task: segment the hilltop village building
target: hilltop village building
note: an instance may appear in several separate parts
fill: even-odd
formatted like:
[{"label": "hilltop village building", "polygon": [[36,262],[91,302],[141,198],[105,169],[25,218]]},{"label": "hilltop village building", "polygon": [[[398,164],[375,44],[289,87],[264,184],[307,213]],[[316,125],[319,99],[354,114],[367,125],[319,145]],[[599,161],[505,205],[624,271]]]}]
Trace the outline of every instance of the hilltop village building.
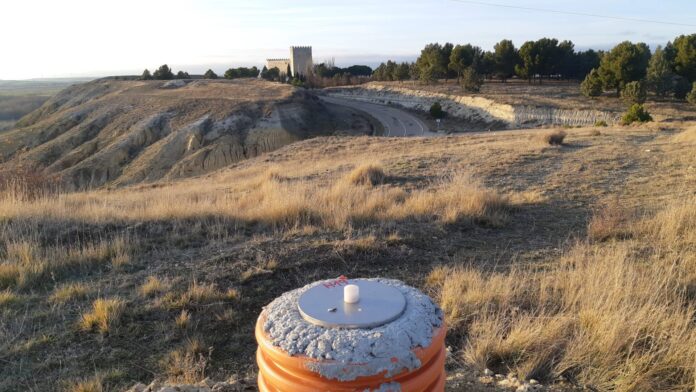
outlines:
[{"label": "hilltop village building", "polygon": [[306,75],[313,65],[312,54],[312,46],[290,46],[290,57],[286,59],[266,59],[266,65],[267,69],[271,69],[275,67],[279,69],[281,75],[286,75],[289,67],[291,74],[290,76],[295,77],[299,75]]}]

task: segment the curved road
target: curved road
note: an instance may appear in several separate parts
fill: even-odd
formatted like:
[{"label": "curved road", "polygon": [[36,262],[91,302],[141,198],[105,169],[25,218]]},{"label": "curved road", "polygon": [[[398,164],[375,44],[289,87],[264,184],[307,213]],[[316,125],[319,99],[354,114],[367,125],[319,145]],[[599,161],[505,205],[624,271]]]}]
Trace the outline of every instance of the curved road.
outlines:
[{"label": "curved road", "polygon": [[320,99],[331,104],[340,105],[363,111],[376,119],[384,126],[385,132],[385,136],[399,137],[412,136],[438,136],[439,134],[430,131],[425,123],[414,116],[400,109],[385,105],[361,101],[353,99],[333,96],[320,96]]}]

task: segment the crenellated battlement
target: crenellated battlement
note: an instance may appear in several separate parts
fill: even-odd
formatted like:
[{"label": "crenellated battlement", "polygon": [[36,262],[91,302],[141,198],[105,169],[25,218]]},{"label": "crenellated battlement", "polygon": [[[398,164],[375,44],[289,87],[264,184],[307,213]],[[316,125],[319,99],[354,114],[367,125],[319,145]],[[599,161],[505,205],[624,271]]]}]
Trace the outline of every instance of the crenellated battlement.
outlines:
[{"label": "crenellated battlement", "polygon": [[310,50],[312,49],[312,46],[292,46],[289,48],[293,49]]},{"label": "crenellated battlement", "polygon": [[288,61],[289,63],[290,59],[288,58],[270,58],[266,59],[267,63],[269,61]]}]

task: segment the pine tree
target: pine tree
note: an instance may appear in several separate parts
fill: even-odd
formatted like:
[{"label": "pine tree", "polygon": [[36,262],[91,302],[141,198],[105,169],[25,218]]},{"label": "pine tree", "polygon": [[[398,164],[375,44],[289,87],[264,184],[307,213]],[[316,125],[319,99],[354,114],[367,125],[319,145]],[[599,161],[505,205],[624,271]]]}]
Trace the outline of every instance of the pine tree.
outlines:
[{"label": "pine tree", "polygon": [[672,87],[672,80],[674,76],[672,69],[673,68],[664,51],[659,45],[651,57],[647,71],[647,79],[650,89],[656,93],[656,95],[664,97],[669,93]]},{"label": "pine tree", "polygon": [[147,69],[145,69],[142,74],[140,78],[142,80],[151,80],[152,78],[152,76],[149,70]]},{"label": "pine tree", "polygon": [[581,93],[585,96],[590,97],[596,97],[601,95],[603,91],[603,82],[601,77],[596,69],[592,69],[588,75],[584,79],[580,86]]},{"label": "pine tree", "polygon": [[170,80],[174,78],[174,75],[170,68],[169,68],[167,64],[165,64],[161,66],[153,73],[153,78],[159,80]]}]

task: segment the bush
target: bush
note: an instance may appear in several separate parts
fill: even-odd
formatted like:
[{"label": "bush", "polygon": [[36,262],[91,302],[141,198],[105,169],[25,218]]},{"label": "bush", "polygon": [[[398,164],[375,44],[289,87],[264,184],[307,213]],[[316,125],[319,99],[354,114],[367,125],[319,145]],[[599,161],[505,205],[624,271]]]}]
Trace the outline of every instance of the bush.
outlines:
[{"label": "bush", "polygon": [[646,86],[643,81],[633,81],[635,82],[630,82],[625,85],[622,91],[621,96],[623,100],[630,104],[640,104],[644,103],[647,97]]},{"label": "bush", "polygon": [[694,82],[692,86],[692,89],[686,97],[688,102],[696,105],[696,82]]},{"label": "bush", "polygon": [[595,97],[600,96],[603,92],[603,85],[601,77],[596,69],[592,69],[590,73],[584,79],[580,86],[581,93],[585,96],[590,97]]},{"label": "bush", "polygon": [[627,125],[631,124],[635,122],[640,122],[640,123],[652,121],[651,115],[644,109],[643,105],[639,104],[633,104],[624,115],[621,120],[622,125]]},{"label": "bush", "polygon": [[461,80],[461,84],[464,89],[470,92],[479,92],[484,81],[482,76],[471,67],[469,67],[463,72]]},{"label": "bush", "polygon": [[597,120],[594,125],[596,127],[607,127],[608,125],[606,121],[602,120]]},{"label": "bush", "polygon": [[177,79],[190,79],[190,76],[188,72],[180,71],[179,71],[176,76]]},{"label": "bush", "polygon": [[217,79],[218,77],[218,75],[211,69],[209,69],[205,72],[204,77],[206,79]]},{"label": "bush", "polygon": [[567,135],[566,131],[560,130],[555,130],[557,131],[552,131],[542,135],[542,139],[545,144],[552,145],[563,145],[564,140]]},{"label": "bush", "polygon": [[429,111],[431,116],[435,119],[441,119],[445,117],[446,117],[446,113],[442,108],[441,104],[438,102],[434,102],[431,107]]}]

